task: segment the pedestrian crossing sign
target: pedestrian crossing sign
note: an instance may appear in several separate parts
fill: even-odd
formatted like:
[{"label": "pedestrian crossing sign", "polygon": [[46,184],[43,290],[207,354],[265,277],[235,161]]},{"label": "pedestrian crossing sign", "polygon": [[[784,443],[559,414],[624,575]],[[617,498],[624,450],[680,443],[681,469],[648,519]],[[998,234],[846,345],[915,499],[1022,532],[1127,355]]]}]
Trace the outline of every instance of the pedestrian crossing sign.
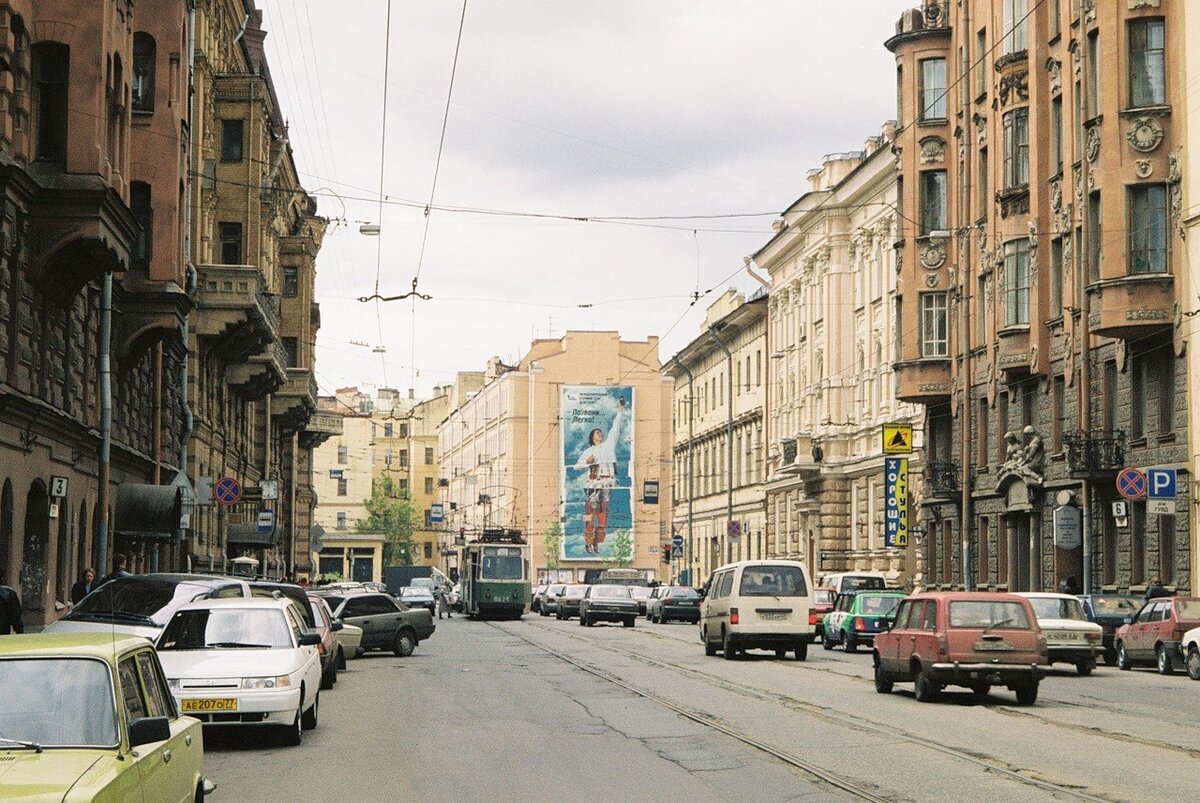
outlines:
[{"label": "pedestrian crossing sign", "polygon": [[883,454],[910,454],[913,450],[913,429],[911,424],[888,423],[883,425],[882,437]]}]

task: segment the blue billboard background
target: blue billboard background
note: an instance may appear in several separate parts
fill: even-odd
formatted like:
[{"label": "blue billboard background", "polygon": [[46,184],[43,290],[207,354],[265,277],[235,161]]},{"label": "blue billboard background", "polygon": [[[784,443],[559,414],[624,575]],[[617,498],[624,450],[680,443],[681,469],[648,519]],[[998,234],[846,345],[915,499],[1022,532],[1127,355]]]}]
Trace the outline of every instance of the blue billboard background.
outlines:
[{"label": "blue billboard background", "polygon": [[[631,474],[634,409],[632,386],[564,386],[561,391],[563,532],[562,557],[569,560],[605,560],[611,558],[613,538],[621,531],[632,532],[632,478]],[[588,552],[585,536],[587,515],[585,499],[589,470],[577,466],[589,447],[591,432],[600,428],[606,442],[614,439],[615,472],[608,493],[607,515],[604,527],[604,541],[596,545],[596,552]],[[619,411],[621,419],[615,432],[612,427]],[[620,408],[619,401],[624,401],[624,410]],[[594,531],[596,521],[592,516]]]}]

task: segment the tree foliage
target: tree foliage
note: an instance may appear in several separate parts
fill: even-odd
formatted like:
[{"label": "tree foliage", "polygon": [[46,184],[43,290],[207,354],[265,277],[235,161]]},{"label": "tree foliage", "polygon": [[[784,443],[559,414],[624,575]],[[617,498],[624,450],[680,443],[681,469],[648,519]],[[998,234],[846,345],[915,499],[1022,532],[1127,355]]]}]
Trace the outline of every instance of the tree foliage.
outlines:
[{"label": "tree foliage", "polygon": [[387,475],[381,475],[373,479],[371,497],[363,502],[368,514],[367,518],[358,520],[355,526],[358,533],[381,534],[385,536],[383,555],[383,566],[411,565],[413,550],[412,538],[413,530],[413,509],[407,491],[401,491],[395,481]]},{"label": "tree foliage", "polygon": [[559,560],[562,538],[562,529],[559,521],[554,521],[543,534],[543,542],[545,554],[545,560],[547,569],[556,571],[559,567]]},{"label": "tree foliage", "polygon": [[633,543],[630,531],[626,529],[621,529],[616,532],[611,541],[610,561],[615,568],[627,568],[633,564]]}]

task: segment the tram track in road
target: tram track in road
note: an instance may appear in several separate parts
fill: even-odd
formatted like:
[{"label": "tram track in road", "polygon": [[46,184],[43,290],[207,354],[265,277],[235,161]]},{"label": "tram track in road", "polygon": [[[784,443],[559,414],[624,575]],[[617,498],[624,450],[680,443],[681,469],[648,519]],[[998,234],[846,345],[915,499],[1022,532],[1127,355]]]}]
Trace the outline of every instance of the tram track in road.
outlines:
[{"label": "tram track in road", "polygon": [[[950,746],[902,729],[774,692],[767,692],[680,664],[665,660],[532,621],[525,623],[545,632],[555,634],[654,666],[693,677],[711,686],[762,701],[782,704],[792,710],[806,713],[830,724],[900,740],[981,768],[998,776],[1063,797],[1095,803],[1112,803],[1113,799],[1093,794],[1076,785],[1059,783],[1022,772],[995,758]],[[576,667],[677,712],[691,720],[716,729],[748,745],[764,751],[805,772],[865,799],[885,801],[873,790],[856,781],[836,776],[805,760],[788,754],[715,720],[702,712],[694,711],[632,686],[618,677],[507,628],[498,628],[521,640]],[[645,634],[683,643],[680,639],[648,632]],[[798,668],[818,669],[783,661],[777,661]],[[1048,724],[1056,723],[1032,717]],[[1169,747],[1150,743],[1151,747]]]}]

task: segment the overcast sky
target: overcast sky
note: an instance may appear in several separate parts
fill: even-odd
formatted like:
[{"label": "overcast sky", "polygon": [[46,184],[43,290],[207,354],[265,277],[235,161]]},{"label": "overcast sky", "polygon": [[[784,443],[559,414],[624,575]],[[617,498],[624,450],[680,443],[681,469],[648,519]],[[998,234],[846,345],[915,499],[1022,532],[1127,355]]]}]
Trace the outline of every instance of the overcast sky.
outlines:
[{"label": "overcast sky", "polygon": [[[757,285],[743,272],[727,280],[770,237],[770,220],[806,190],[805,174],[828,153],[857,150],[895,113],[894,60],[883,46],[902,10],[918,0],[790,0],[742,2],[639,0],[468,0],[428,235],[422,208],[430,199],[462,7],[460,0],[392,0],[383,216],[379,209],[386,0],[257,0],[265,15],[268,56],[303,182],[318,198],[321,213],[334,219],[318,259],[317,293],[323,316],[317,344],[317,377],[323,394],[342,386],[415,388],[420,396],[461,370],[480,370],[491,355],[515,362],[535,337],[559,336],[568,329],[617,329],[627,340],[661,335],[663,361],[697,335],[704,307],[728,285],[751,293]],[[420,290],[433,300],[411,302],[361,303],[356,298],[374,293],[377,271],[382,296],[408,292],[420,261]],[[670,217],[761,214],[766,216],[594,223],[541,217]],[[381,238],[359,234],[363,221],[382,222]],[[716,289],[689,310],[692,292]],[[437,206],[504,213],[447,211]]]}]

